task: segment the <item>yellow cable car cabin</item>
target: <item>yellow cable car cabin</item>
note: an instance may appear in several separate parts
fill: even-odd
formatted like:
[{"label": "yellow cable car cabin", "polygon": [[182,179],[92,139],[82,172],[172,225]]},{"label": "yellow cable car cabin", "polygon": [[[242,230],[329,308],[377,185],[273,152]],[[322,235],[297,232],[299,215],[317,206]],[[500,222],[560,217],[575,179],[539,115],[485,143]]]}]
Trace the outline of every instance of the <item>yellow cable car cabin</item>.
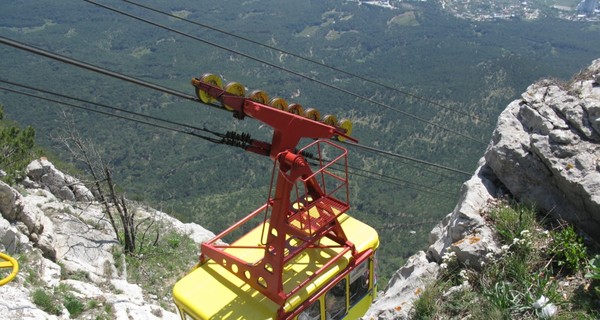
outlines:
[{"label": "yellow cable car cabin", "polygon": [[[347,269],[350,256],[349,252],[326,271],[289,299],[284,308],[286,313],[293,315],[288,319],[308,320],[357,319],[366,313],[377,293],[375,266],[375,251],[379,244],[377,232],[369,226],[345,214],[340,217],[342,227],[347,234],[353,234],[352,240],[359,252],[370,249],[371,253],[352,270]],[[194,270],[177,283],[173,290],[173,296],[183,320],[194,319],[276,319],[279,306],[264,295],[253,288],[214,261],[209,260]],[[284,285],[290,289],[321,267],[342,248],[308,249],[284,268]],[[260,239],[261,225],[238,240],[235,245],[255,245]],[[323,243],[328,246],[334,243]]]},{"label": "yellow cable car cabin", "polygon": [[[174,301],[183,319],[322,319],[356,319],[365,314],[376,295],[375,253],[379,245],[377,231],[345,213],[349,210],[347,150],[325,139],[350,139],[351,126],[326,123],[264,104],[264,99],[245,98],[222,89],[220,77],[206,73],[202,78],[191,80],[199,99],[206,104],[218,101],[238,118],[251,117],[273,127],[273,137],[271,143],[253,140],[247,135],[229,134],[225,137],[232,145],[241,146],[247,151],[269,156],[274,162],[270,191],[265,204],[209,241],[202,244],[200,262],[196,269],[175,284],[173,291]],[[295,149],[302,138],[309,138],[312,142],[300,150]],[[244,234],[236,238],[236,232]]]}]

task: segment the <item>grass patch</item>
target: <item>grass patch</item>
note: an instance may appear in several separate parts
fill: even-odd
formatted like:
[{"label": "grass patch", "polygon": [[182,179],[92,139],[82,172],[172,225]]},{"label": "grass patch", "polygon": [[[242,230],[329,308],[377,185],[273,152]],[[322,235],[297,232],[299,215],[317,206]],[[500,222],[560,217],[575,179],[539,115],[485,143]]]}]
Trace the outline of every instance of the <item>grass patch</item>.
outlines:
[{"label": "grass patch", "polygon": [[583,241],[574,228],[563,223],[551,230],[547,230],[545,221],[538,219],[535,210],[519,205],[508,206],[502,205],[489,214],[488,218],[496,228],[498,239],[502,247],[502,253],[492,259],[480,272],[457,264],[450,253],[444,254],[441,274],[437,280],[426,289],[415,303],[412,312],[413,319],[546,319],[600,319],[600,290],[597,283],[600,279],[600,256],[592,259],[590,255],[594,250],[585,246]]},{"label": "grass patch", "polygon": [[549,248],[550,254],[553,255],[554,259],[559,267],[563,267],[567,269],[566,271],[572,273],[577,272],[588,259],[587,256],[586,248],[581,237],[578,236],[572,226],[568,226],[566,227],[552,232],[553,241]]},{"label": "grass patch", "polygon": [[71,318],[75,318],[82,314],[85,309],[85,308],[84,304],[71,294],[68,294],[64,296],[63,303],[65,308],[69,311],[70,315]]},{"label": "grass patch", "polygon": [[410,26],[418,26],[420,25],[416,18],[416,16],[414,12],[410,11],[396,16],[392,18],[392,19],[388,21],[388,25]]},{"label": "grass patch", "polygon": [[54,315],[61,315],[61,309],[59,304],[57,304],[54,295],[48,292],[43,289],[39,288],[34,291],[32,295],[32,299],[35,304],[43,310],[48,313]]},{"label": "grass patch", "polygon": [[83,302],[73,294],[72,288],[67,285],[61,284],[54,288],[46,290],[41,288],[35,289],[32,294],[32,300],[39,308],[52,315],[61,315],[63,309],[67,309],[70,315],[70,318],[77,318],[84,312],[95,308],[98,306],[98,302],[94,300],[89,301],[86,303]]},{"label": "grass patch", "polygon": [[[128,281],[138,284],[147,292],[152,293],[160,302],[165,298],[170,301],[172,297],[172,290],[173,286],[177,280],[190,271],[197,259],[198,253],[198,249],[194,241],[188,237],[177,233],[173,231],[169,231],[159,239],[155,246],[145,246],[135,255],[125,255],[128,273]],[[169,309],[173,309],[172,304],[168,304]]]}]

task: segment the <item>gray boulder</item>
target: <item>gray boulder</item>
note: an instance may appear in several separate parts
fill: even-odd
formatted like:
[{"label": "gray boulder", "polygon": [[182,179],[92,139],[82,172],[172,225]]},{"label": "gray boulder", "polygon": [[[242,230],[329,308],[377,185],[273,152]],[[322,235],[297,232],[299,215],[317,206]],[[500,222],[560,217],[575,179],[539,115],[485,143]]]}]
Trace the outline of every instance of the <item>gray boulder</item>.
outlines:
[{"label": "gray boulder", "polygon": [[4,218],[10,221],[15,221],[22,210],[23,206],[21,195],[13,188],[4,182],[0,181],[0,212]]},{"label": "gray boulder", "polygon": [[600,238],[600,88],[597,77],[600,72],[600,60],[596,60],[592,66],[578,76],[579,80],[567,85],[547,80],[538,82],[529,87],[520,100],[512,102],[499,117],[498,124],[492,138],[492,143],[485,155],[485,160],[513,196],[521,201],[534,204],[540,209],[550,213],[555,217],[577,225],[590,235]]},{"label": "gray boulder", "polygon": [[62,200],[75,201],[93,201],[94,197],[90,190],[77,179],[62,172],[56,169],[53,164],[44,158],[32,161],[27,167],[26,170],[27,179],[25,181],[25,186],[33,188],[42,187],[48,190],[58,198]]},{"label": "gray boulder", "polygon": [[502,251],[495,239],[495,232],[484,218],[488,210],[497,207],[499,199],[509,196],[523,202],[532,204],[558,218],[568,220],[598,240],[600,233],[600,58],[568,85],[547,80],[539,82],[529,87],[520,100],[513,101],[499,117],[490,145],[473,177],[463,184],[457,206],[430,233],[430,245],[426,252],[418,252],[394,275],[381,295],[363,319],[409,319],[412,306],[424,286],[436,278],[447,257],[451,256],[458,264],[476,269],[480,268]]}]

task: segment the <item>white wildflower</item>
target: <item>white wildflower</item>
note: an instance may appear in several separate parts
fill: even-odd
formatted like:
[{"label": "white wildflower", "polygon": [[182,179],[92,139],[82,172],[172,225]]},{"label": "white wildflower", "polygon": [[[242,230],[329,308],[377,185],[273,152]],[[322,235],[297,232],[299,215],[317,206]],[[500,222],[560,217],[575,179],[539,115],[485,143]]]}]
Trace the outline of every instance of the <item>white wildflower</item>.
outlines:
[{"label": "white wildflower", "polygon": [[558,308],[552,303],[549,303],[549,299],[543,295],[532,305],[535,309],[541,309],[540,312],[540,317],[544,319],[549,318],[556,314]]},{"label": "white wildflower", "polygon": [[454,261],[456,258],[456,254],[455,252],[447,251],[442,257],[443,262],[447,263],[450,262]]},{"label": "white wildflower", "polygon": [[557,309],[558,309],[554,304],[550,303],[544,306],[541,311],[540,316],[545,319],[551,317],[557,313]]},{"label": "white wildflower", "polygon": [[510,248],[510,246],[508,245],[503,245],[501,248],[502,251],[505,252],[509,250]]},{"label": "white wildflower", "polygon": [[539,309],[546,305],[549,301],[549,299],[543,295],[537,300],[537,301],[532,304],[533,308],[538,309]]},{"label": "white wildflower", "polygon": [[550,233],[549,230],[544,230],[542,233],[543,235],[547,237],[547,235],[548,237]]},{"label": "white wildflower", "polygon": [[542,319],[546,319],[551,317],[557,313],[558,309],[553,303],[549,303],[550,301],[551,300],[542,295],[537,301],[533,303],[533,307],[536,309],[541,309],[540,312],[540,316]]},{"label": "white wildflower", "polygon": [[443,269],[447,269],[448,268],[448,264],[446,263],[442,263],[441,265],[440,263],[440,268]]},{"label": "white wildflower", "polygon": [[518,238],[514,238],[513,240],[513,244],[518,245],[521,241],[522,240]]}]

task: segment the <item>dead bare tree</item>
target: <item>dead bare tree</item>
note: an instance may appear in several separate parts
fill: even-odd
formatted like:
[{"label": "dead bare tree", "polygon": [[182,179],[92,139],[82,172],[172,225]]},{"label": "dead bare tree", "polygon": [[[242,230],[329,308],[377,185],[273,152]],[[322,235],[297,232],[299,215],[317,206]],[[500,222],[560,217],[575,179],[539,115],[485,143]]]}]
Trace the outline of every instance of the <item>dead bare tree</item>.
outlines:
[{"label": "dead bare tree", "polygon": [[113,230],[118,241],[123,244],[125,254],[131,254],[135,253],[136,247],[136,235],[141,223],[135,224],[135,210],[129,210],[124,196],[116,191],[115,185],[110,167],[104,160],[91,141],[86,141],[76,132],[74,123],[65,113],[64,117],[67,124],[62,134],[55,138],[72,156],[74,160],[82,164],[93,180],[85,184],[91,185],[98,201],[103,205]]}]

